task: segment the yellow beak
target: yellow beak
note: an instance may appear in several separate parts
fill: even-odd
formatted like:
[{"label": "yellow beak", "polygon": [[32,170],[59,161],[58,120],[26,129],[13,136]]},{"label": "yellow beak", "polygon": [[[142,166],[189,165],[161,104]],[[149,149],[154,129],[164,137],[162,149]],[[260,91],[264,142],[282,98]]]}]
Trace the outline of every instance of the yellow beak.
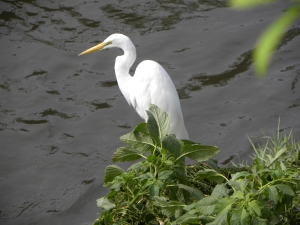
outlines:
[{"label": "yellow beak", "polygon": [[91,53],[96,51],[101,50],[106,46],[112,43],[110,42],[103,42],[99,44],[80,53],[78,56],[79,56]]}]

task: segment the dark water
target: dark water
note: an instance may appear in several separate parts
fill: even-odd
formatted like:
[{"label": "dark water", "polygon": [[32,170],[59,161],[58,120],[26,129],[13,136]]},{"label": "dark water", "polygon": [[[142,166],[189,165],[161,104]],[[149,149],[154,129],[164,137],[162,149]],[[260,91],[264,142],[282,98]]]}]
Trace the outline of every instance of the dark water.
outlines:
[{"label": "dark water", "polygon": [[152,59],[159,62],[169,73],[179,93],[186,125],[191,139],[195,141],[219,146],[221,152],[217,158],[222,164],[233,158],[235,162],[246,161],[252,153],[247,136],[261,136],[260,129],[269,135],[276,130],[279,116],[282,130],[293,129],[295,137],[300,137],[300,26],[299,18],[292,26],[276,51],[267,78],[256,79],[250,55],[258,36],[288,5],[288,1],[280,1],[269,6],[242,12],[234,11],[226,6],[226,1],[187,0],[151,1],[142,0],[128,1],[123,0],[87,1],[1,0],[0,5],[0,43],[1,47],[0,66],[0,224],[91,224],[97,217],[99,212],[95,200],[108,192],[102,186],[104,168],[111,163],[111,154],[122,144],[119,140],[120,136],[132,130],[141,120],[133,109],[129,107],[118,89],[113,69],[115,57],[121,52],[117,50],[104,51],[77,58],[77,54],[103,40],[112,33],[118,32],[128,35],[136,45],[138,57],[136,64],[145,59]]}]

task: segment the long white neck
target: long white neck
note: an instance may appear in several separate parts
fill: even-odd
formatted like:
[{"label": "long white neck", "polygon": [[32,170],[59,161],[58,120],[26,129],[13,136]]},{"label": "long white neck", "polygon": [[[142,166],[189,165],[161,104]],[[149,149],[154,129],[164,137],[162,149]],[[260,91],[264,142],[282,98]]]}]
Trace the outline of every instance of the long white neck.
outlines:
[{"label": "long white neck", "polygon": [[136,51],[135,47],[131,41],[129,39],[129,42],[127,42],[122,46],[121,47],[124,52],[124,55],[120,56],[117,57],[115,63],[115,72],[119,88],[127,101],[129,105],[131,105],[129,91],[130,93],[132,82],[133,82],[133,78],[129,73],[129,71],[134,62],[136,58]]}]

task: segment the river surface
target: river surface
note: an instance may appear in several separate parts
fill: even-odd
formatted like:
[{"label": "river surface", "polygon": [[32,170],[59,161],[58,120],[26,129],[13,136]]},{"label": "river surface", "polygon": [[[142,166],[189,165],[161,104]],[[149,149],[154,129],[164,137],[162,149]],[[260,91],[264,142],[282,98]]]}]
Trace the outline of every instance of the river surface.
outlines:
[{"label": "river surface", "polygon": [[276,131],[279,118],[281,131],[293,130],[294,136],[300,139],[300,20],[295,21],[276,50],[266,77],[260,80],[255,76],[251,53],[260,34],[273,20],[289,6],[289,1],[280,1],[273,4],[245,11],[237,11],[227,7],[226,1],[186,0],[133,0],[107,0],[95,1],[69,0],[65,1],[51,0],[0,0],[0,7],[0,181],[0,224],[35,224],[40,225],[57,224],[91,224],[100,215],[95,200],[108,192],[103,185],[104,168],[111,163],[112,153],[123,144],[119,140],[120,136],[131,131],[141,120],[137,114],[127,103],[119,90],[114,73],[115,57],[123,53],[114,49],[77,57],[80,52],[102,41],[111,34],[118,32],[129,36],[137,48],[137,60],[132,69],[133,74],[137,64],[143,60],[150,59],[157,61],[166,69],[178,90],[187,130],[192,141],[219,146],[220,154],[216,157],[222,166],[232,160],[236,163],[249,161],[253,152],[247,137],[262,137],[262,131],[269,135]]}]

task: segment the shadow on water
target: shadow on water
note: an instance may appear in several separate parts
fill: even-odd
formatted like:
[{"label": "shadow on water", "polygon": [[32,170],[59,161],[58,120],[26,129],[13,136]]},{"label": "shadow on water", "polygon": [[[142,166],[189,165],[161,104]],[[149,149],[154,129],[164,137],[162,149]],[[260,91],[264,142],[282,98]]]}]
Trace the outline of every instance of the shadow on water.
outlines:
[{"label": "shadow on water", "polygon": [[[229,81],[238,75],[246,71],[250,68],[253,63],[252,56],[252,51],[247,51],[237,58],[236,62],[229,66],[231,68],[221,73],[209,75],[202,73],[196,75],[192,75],[192,77],[188,79],[188,81],[181,89],[177,89],[180,99],[185,99],[190,98],[189,93],[193,91],[199,91],[205,87],[210,86],[219,87],[227,85]],[[276,49],[277,50],[286,45],[295,38],[300,35],[300,28],[296,27],[291,29],[287,31],[280,43]],[[294,80],[291,85],[291,90],[294,90],[296,84],[300,75],[300,70],[298,70]],[[287,70],[294,69],[296,65],[294,65],[281,72],[283,72]]]}]

